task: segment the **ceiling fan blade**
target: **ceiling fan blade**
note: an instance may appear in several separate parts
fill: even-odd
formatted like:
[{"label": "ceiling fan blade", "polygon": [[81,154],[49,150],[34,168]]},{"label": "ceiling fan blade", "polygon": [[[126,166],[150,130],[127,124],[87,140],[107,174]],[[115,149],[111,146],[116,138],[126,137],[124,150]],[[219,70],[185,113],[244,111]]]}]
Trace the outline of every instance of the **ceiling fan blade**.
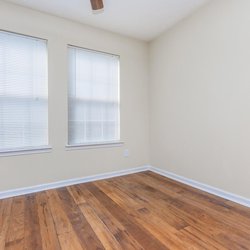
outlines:
[{"label": "ceiling fan blade", "polygon": [[100,10],[104,8],[103,1],[104,0],[90,0],[92,8],[95,12],[95,10]]}]

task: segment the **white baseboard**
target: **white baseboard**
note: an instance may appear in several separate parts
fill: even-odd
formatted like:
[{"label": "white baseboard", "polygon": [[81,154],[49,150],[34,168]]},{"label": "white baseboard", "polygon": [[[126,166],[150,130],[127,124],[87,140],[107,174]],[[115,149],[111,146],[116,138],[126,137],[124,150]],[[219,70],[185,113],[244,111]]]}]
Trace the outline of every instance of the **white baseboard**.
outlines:
[{"label": "white baseboard", "polygon": [[106,179],[114,177],[126,175],[140,172],[144,171],[149,170],[150,167],[145,165],[145,166],[134,168],[111,172],[80,178],[70,179],[56,182],[33,186],[29,187],[14,189],[6,191],[0,192],[0,199],[8,198],[38,192],[47,190],[52,189],[68,186],[77,184],[90,182],[98,180]]},{"label": "white baseboard", "polygon": [[223,198],[237,203],[243,205],[247,207],[250,207],[250,199],[234,194],[227,192],[218,188],[213,187],[206,184],[201,183],[185,177],[181,176],[175,174],[159,168],[157,168],[150,166],[150,171],[154,172],[161,175],[177,181],[188,185],[198,189],[202,190],[206,192]]},{"label": "white baseboard", "polygon": [[149,165],[145,165],[140,167],[111,172],[80,178],[66,180],[29,187],[16,189],[0,192],[0,199],[8,198],[37,192],[63,187],[77,184],[84,183],[116,177],[131,174],[145,171],[149,170],[158,174],[199,189],[211,194],[218,196],[237,203],[245,206],[250,207],[250,199],[236,195],[214,187],[193,180],[182,176],[177,175],[171,172],[158,168]]}]

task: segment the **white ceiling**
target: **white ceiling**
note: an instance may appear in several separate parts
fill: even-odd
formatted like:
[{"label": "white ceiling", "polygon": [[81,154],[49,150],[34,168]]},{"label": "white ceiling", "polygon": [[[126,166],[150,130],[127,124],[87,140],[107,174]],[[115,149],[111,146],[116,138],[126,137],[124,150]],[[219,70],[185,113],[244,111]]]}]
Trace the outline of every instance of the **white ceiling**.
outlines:
[{"label": "white ceiling", "polygon": [[147,41],[151,40],[183,18],[190,14],[199,7],[210,0],[104,0],[105,9],[103,13],[93,14],[91,10],[90,0],[5,0],[7,1],[37,10],[76,21],[96,27]]}]

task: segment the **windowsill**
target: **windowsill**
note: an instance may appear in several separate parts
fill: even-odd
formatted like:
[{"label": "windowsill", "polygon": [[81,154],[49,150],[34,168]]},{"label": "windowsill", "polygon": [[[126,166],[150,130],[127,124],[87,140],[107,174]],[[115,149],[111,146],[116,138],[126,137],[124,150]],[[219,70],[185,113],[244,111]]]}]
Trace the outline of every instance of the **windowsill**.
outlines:
[{"label": "windowsill", "polygon": [[123,146],[124,142],[120,141],[116,141],[114,142],[110,142],[94,143],[85,144],[71,145],[66,145],[66,150],[80,150],[89,149],[104,148],[119,147]]},{"label": "windowsill", "polygon": [[52,147],[48,145],[48,146],[35,147],[19,148],[2,151],[0,151],[0,157],[9,156],[27,155],[34,154],[47,153],[52,151]]}]

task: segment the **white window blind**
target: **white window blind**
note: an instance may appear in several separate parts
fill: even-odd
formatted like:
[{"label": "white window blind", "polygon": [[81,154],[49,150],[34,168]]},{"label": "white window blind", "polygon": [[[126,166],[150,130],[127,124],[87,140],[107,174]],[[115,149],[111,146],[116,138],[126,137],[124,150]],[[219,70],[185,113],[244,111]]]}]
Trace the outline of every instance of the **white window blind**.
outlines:
[{"label": "white window blind", "polygon": [[2,31],[0,31],[0,152],[16,151],[20,150],[42,148],[48,144],[48,89],[47,62],[47,45],[45,40],[30,37]]},{"label": "white window blind", "polygon": [[70,145],[79,145],[114,142],[119,141],[120,137],[120,121],[119,112],[120,108],[119,97],[119,57],[113,55],[85,49],[69,46],[69,83],[68,98],[69,102],[68,143]]}]

